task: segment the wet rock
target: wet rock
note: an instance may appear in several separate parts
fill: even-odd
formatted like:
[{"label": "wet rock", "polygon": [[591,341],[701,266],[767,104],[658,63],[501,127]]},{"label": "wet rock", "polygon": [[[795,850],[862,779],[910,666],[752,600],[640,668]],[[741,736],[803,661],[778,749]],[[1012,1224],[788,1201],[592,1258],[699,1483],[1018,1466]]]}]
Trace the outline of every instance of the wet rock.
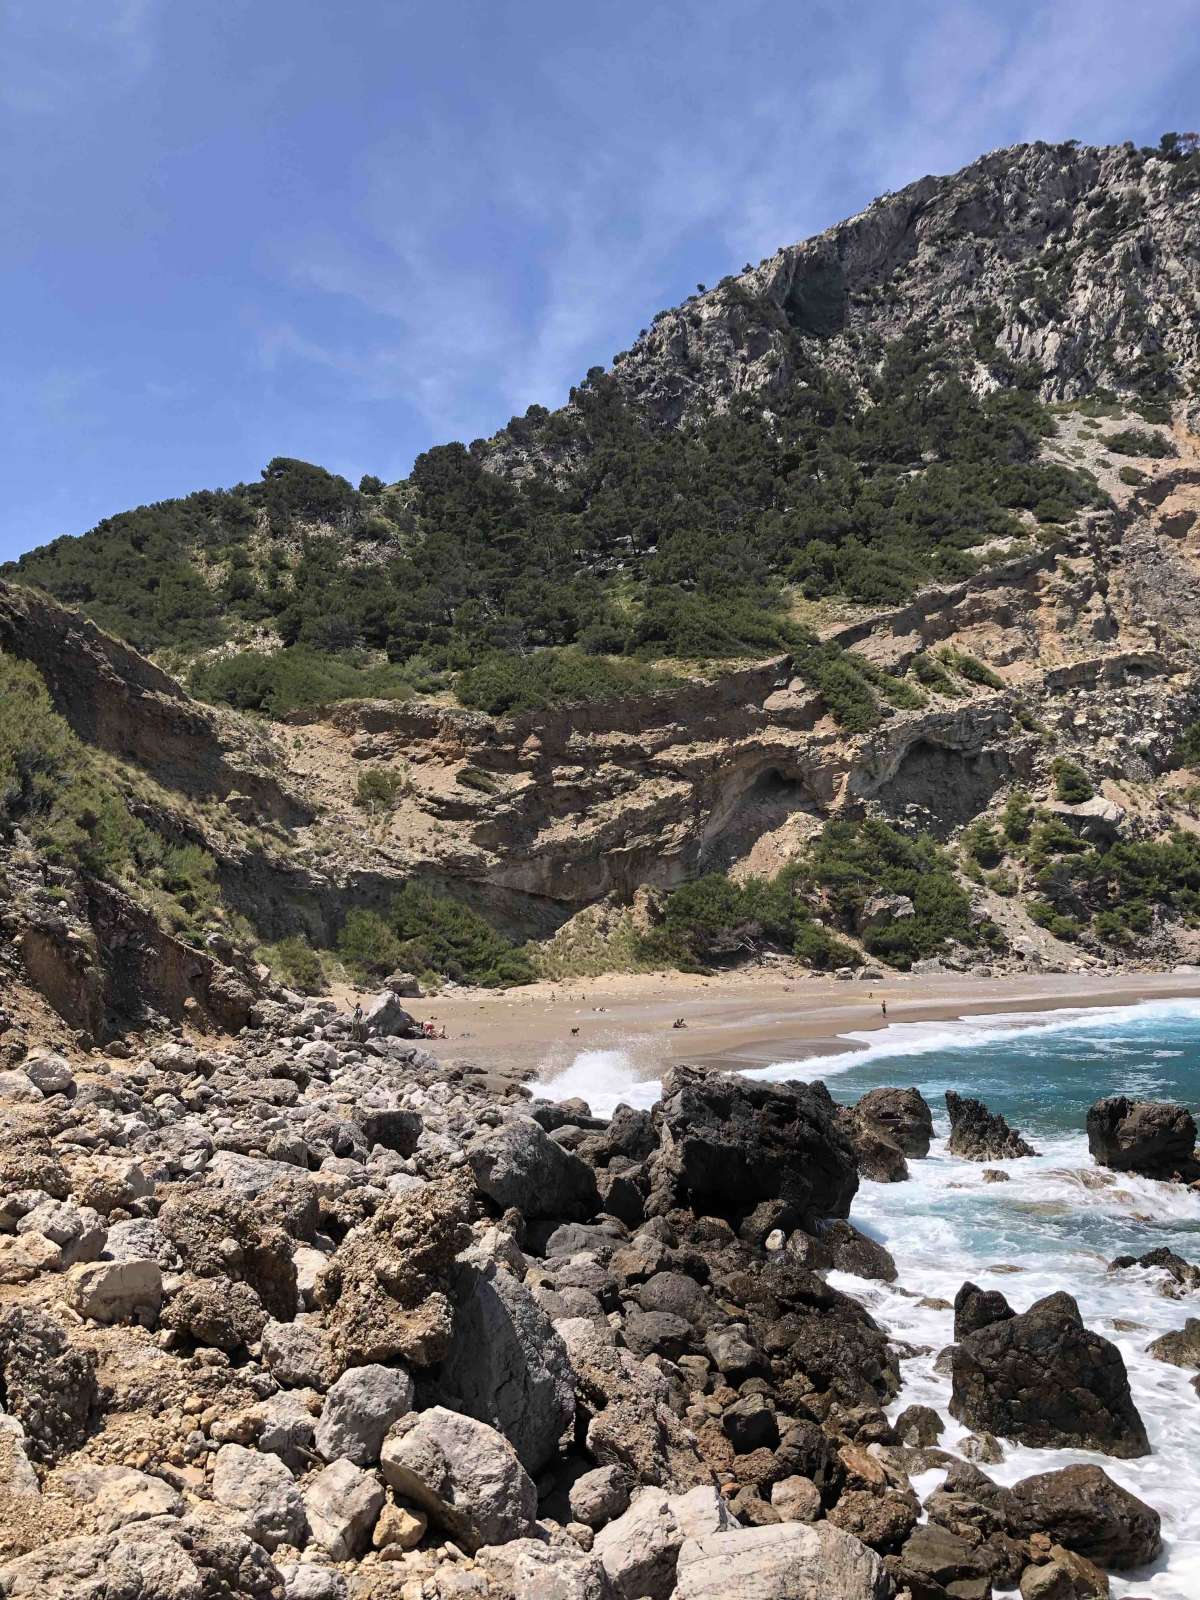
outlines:
[{"label": "wet rock", "polygon": [[857,1165],[852,1144],[838,1122],[833,1101],[822,1084],[760,1084],[691,1067],[676,1067],[664,1078],[661,1102],[654,1113],[660,1134],[660,1148],[651,1161],[651,1212],[681,1206],[737,1224],[762,1201],[783,1200],[793,1207],[799,1223],[810,1228],[819,1218],[847,1216],[858,1182]]},{"label": "wet rock", "polygon": [[1053,1545],[1048,1553],[1050,1559],[1032,1564],[1025,1569],[1020,1581],[1021,1600],[1109,1600],[1110,1588],[1106,1575],[1086,1558],[1059,1545]]},{"label": "wet rock", "polygon": [[899,1589],[907,1588],[915,1600],[990,1600],[992,1586],[989,1561],[976,1545],[931,1521],[916,1527],[897,1555],[888,1558],[887,1566]]},{"label": "wet rock", "polygon": [[499,1430],[514,1447],[525,1469],[536,1474],[553,1455],[561,1434],[572,1424],[575,1412],[574,1382],[566,1347],[530,1291],[507,1270],[493,1264],[482,1270],[464,1266],[454,1279],[455,1321],[453,1338],[439,1373],[439,1385],[455,1407]]},{"label": "wet rock", "polygon": [[896,1281],[898,1275],[894,1260],[890,1253],[882,1244],[863,1233],[850,1222],[839,1220],[824,1225],[820,1233],[820,1242],[829,1251],[834,1268],[863,1278],[890,1283]]},{"label": "wet rock", "polygon": [[1076,1304],[1070,1296],[1060,1292],[1038,1301],[1027,1312],[978,1329],[953,1347],[951,1414],[970,1427],[1039,1447],[1072,1446],[1097,1449],[1119,1457],[1137,1457],[1150,1451],[1145,1429],[1131,1397],[1125,1365],[1116,1346],[1084,1327]]},{"label": "wet rock", "polygon": [[839,1600],[882,1600],[891,1590],[881,1559],[858,1540],[825,1522],[812,1525],[787,1521],[778,1525],[713,1533],[686,1540],[679,1553],[677,1584],[673,1600],[808,1600],[820,1596],[837,1596]]},{"label": "wet rock", "polygon": [[1111,1570],[1122,1570],[1142,1566],[1153,1560],[1161,1548],[1161,1520],[1158,1512],[1116,1483],[1098,1466],[1077,1465],[1023,1479],[1010,1490],[1012,1530],[1019,1534],[1048,1533],[1051,1538]]},{"label": "wet rock", "polygon": [[530,1535],[537,1512],[537,1491],[510,1444],[496,1430],[482,1423],[439,1406],[402,1418],[388,1434],[380,1454],[384,1479],[396,1494],[417,1504],[469,1553],[483,1546]]},{"label": "wet rock", "polygon": [[1170,1298],[1180,1298],[1185,1294],[1200,1287],[1200,1268],[1188,1262],[1166,1247],[1161,1247],[1137,1257],[1128,1255],[1115,1258],[1109,1265],[1109,1271],[1115,1271],[1138,1267],[1146,1270],[1161,1269],[1166,1277],[1159,1291]]},{"label": "wet rock", "polygon": [[985,1291],[972,1283],[966,1281],[957,1292],[954,1303],[954,1337],[957,1342],[969,1334],[993,1323],[1013,1317],[1015,1313],[1002,1293],[996,1290]]},{"label": "wet rock", "polygon": [[959,1095],[950,1089],[945,1096],[951,1127],[948,1149],[950,1154],[972,1161],[986,1161],[1031,1156],[1036,1153],[1017,1131],[1010,1128],[1002,1115],[992,1112],[979,1100]]},{"label": "wet rock", "polygon": [[413,1408],[414,1388],[411,1377],[401,1368],[372,1364],[349,1369],[329,1388],[315,1432],[315,1449],[324,1461],[331,1462],[344,1457],[361,1468],[377,1463],[384,1437],[394,1422]]},{"label": "wet rock", "polygon": [[915,1087],[906,1088],[881,1087],[869,1091],[858,1100],[854,1109],[860,1121],[897,1147],[907,1157],[920,1159],[927,1156],[933,1134],[932,1113],[926,1101]]},{"label": "wet rock", "polygon": [[609,1523],[597,1536],[592,1549],[603,1568],[617,1600],[669,1600],[675,1590],[677,1560],[685,1540],[724,1530],[736,1525],[725,1502],[714,1488],[700,1486],[684,1494],[670,1495],[650,1487],[636,1492],[626,1513]]},{"label": "wet rock", "polygon": [[1086,1126],[1090,1153],[1099,1166],[1164,1180],[1179,1176],[1190,1182],[1200,1175],[1200,1165],[1195,1160],[1196,1124],[1190,1112],[1183,1106],[1166,1102],[1133,1100],[1123,1096],[1106,1098],[1092,1105],[1087,1114]]},{"label": "wet rock", "polygon": [[1169,1331],[1147,1345],[1147,1352],[1157,1359],[1182,1368],[1200,1370],[1200,1319],[1189,1317],[1181,1329]]},{"label": "wet rock", "polygon": [[895,1431],[901,1442],[912,1447],[925,1448],[935,1445],[944,1430],[944,1425],[937,1411],[930,1407],[922,1405],[912,1405],[904,1409],[896,1418]]},{"label": "wet rock", "polygon": [[238,1512],[250,1536],[269,1552],[282,1544],[301,1545],[305,1537],[306,1519],[304,1503],[291,1473],[279,1457],[260,1453],[237,1444],[223,1444],[216,1454],[212,1480],[212,1495],[217,1504]]},{"label": "wet rock", "polygon": [[304,1486],[304,1509],[312,1539],[325,1550],[334,1561],[343,1562],[354,1559],[369,1547],[373,1528],[385,1501],[384,1491],[375,1474],[362,1470],[348,1459],[338,1459],[310,1478]]}]

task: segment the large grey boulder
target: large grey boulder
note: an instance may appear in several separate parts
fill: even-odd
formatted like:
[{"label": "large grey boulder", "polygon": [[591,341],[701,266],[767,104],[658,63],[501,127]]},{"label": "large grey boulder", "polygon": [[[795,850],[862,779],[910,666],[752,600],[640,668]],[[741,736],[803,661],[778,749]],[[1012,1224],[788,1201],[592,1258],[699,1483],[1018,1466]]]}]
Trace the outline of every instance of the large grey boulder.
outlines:
[{"label": "large grey boulder", "polygon": [[185,1508],[182,1496],[163,1480],[132,1468],[88,1464],[59,1474],[58,1487],[86,1505],[99,1533],[110,1533],[130,1523],[166,1516],[179,1516]]},{"label": "large grey boulder", "polygon": [[824,1521],[813,1524],[790,1522],[714,1533],[687,1540],[680,1549],[674,1600],[835,1600],[884,1600],[892,1588],[880,1557],[856,1538]]},{"label": "large grey boulder", "polygon": [[414,1387],[410,1375],[402,1368],[371,1364],[347,1370],[329,1389],[315,1433],[315,1448],[322,1459],[331,1462],[343,1457],[360,1466],[369,1466],[377,1462],[383,1440],[392,1424],[413,1408]]},{"label": "large grey boulder", "polygon": [[498,1429],[509,1440],[526,1470],[535,1475],[553,1455],[560,1436],[575,1416],[575,1382],[566,1346],[529,1290],[506,1269],[491,1263],[481,1270],[463,1266],[456,1279],[454,1335],[440,1375],[440,1386],[456,1408]]},{"label": "large grey boulder", "polygon": [[324,1549],[335,1562],[348,1561],[361,1554],[369,1545],[373,1528],[385,1501],[385,1493],[375,1474],[362,1470],[347,1459],[338,1459],[307,1481],[304,1492],[304,1506],[312,1539]]},{"label": "large grey boulder", "polygon": [[105,1324],[134,1322],[151,1327],[156,1323],[163,1299],[163,1281],[161,1268],[154,1261],[137,1259],[117,1262],[95,1261],[77,1264],[67,1273],[67,1298],[74,1310],[84,1317]]},{"label": "large grey boulder", "polygon": [[68,1267],[79,1262],[94,1261],[104,1248],[106,1232],[103,1218],[93,1208],[77,1206],[70,1202],[45,1199],[22,1217],[16,1226],[16,1234],[38,1233],[59,1247],[61,1266]]},{"label": "large grey boulder", "polygon": [[584,1220],[594,1215],[600,1202],[592,1169],[549,1137],[536,1121],[522,1116],[477,1136],[467,1148],[467,1157],[479,1188],[503,1210],[513,1206],[529,1220],[543,1219]]},{"label": "large grey boulder", "polygon": [[417,1038],[422,1037],[422,1030],[415,1020],[400,1003],[400,996],[390,989],[386,989],[363,1004],[362,1020],[368,1037],[386,1037]]},{"label": "large grey boulder", "polygon": [[290,1471],[278,1456],[258,1452],[230,1442],[217,1451],[212,1478],[212,1495],[217,1504],[238,1512],[250,1536],[268,1552],[281,1544],[301,1545],[306,1529],[306,1514],[303,1500]]},{"label": "large grey boulder", "polygon": [[681,1494],[672,1495],[653,1487],[642,1488],[634,1496],[627,1510],[596,1535],[592,1550],[602,1564],[617,1600],[668,1600],[674,1591],[679,1553],[685,1541],[738,1526],[721,1494],[712,1486],[700,1486]]},{"label": "large grey boulder", "polygon": [[522,1538],[498,1546],[482,1548],[477,1554],[476,1561],[488,1578],[488,1594],[502,1600],[509,1596],[516,1600],[596,1600],[613,1600],[613,1592],[601,1563],[594,1556],[571,1544],[547,1543],[543,1539]]},{"label": "large grey boulder", "polygon": [[462,1547],[472,1553],[484,1544],[502,1543],[532,1534],[537,1511],[537,1491],[511,1445],[493,1427],[438,1405],[418,1415],[411,1413],[396,1423],[385,1440],[381,1453],[382,1476],[397,1496],[417,1504]]}]

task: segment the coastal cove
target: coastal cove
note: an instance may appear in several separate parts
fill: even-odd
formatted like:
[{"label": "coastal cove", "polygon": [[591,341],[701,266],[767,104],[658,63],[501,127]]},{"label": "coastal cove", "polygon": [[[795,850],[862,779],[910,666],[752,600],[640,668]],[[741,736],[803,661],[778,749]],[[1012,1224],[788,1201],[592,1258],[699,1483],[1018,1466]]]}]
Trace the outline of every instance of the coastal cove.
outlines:
[{"label": "coastal cove", "polygon": [[[861,1301],[896,1340],[913,1352],[901,1360],[903,1386],[888,1415],[915,1404],[932,1406],[948,1424],[939,1444],[952,1452],[968,1430],[949,1417],[950,1379],[935,1370],[936,1355],[953,1340],[950,1303],[965,1280],[1003,1293],[1018,1311],[1062,1288],[1076,1298],[1085,1324],[1118,1345],[1153,1452],[1138,1461],[1115,1460],[1091,1451],[1004,1446],[1004,1460],[983,1468],[996,1481],[1007,1485],[1029,1475],[1079,1463],[1095,1464],[1162,1513],[1164,1552],[1147,1571],[1111,1577],[1113,1595],[1189,1600],[1200,1590],[1200,1500],[1196,1497],[1193,1445],[1198,1399],[1188,1372],[1147,1355],[1149,1342],[1184,1323],[1188,1305],[1162,1294],[1163,1274],[1155,1270],[1109,1271],[1111,1259],[1166,1247],[1193,1261],[1200,1249],[1200,1195],[1179,1186],[1099,1170],[1089,1158],[1083,1123],[1090,1103],[1110,1093],[1194,1104],[1200,1091],[1200,998],[1175,995],[1107,1005],[1089,992],[1090,1004],[912,1021],[843,1036],[839,1054],[749,1067],[746,1075],[758,1080],[825,1079],[836,1101],[848,1104],[879,1085],[916,1085],[933,1108],[935,1137],[927,1159],[910,1161],[908,1181],[888,1184],[863,1180],[851,1209],[853,1223],[892,1252],[899,1273],[893,1285],[833,1272],[831,1281]],[[980,1165],[947,1155],[944,1093],[951,1088],[977,1096],[1027,1136],[1038,1155],[987,1164],[1006,1172],[1009,1182],[984,1182]],[[631,1055],[599,1050],[580,1053],[569,1068],[533,1084],[535,1094],[586,1097],[605,1116],[621,1101],[644,1107],[657,1098],[657,1082],[641,1077]],[[940,1473],[931,1471],[915,1483],[923,1498],[939,1485]]]}]

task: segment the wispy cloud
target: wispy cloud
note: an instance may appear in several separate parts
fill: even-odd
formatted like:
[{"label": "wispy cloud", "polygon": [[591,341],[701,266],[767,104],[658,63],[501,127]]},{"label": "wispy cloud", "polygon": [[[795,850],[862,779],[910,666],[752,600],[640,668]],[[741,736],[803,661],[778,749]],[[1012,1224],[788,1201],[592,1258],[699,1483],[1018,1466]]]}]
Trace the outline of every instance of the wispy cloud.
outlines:
[{"label": "wispy cloud", "polygon": [[154,59],[153,38],[156,8],[160,0],[40,0],[5,0],[2,28],[4,64],[0,77],[0,105],[11,114],[41,117],[59,114],[78,103],[82,95],[128,88],[150,68]]},{"label": "wispy cloud", "polygon": [[1159,0],[1144,21],[1156,48],[1130,51],[1124,0],[1040,0],[1008,8],[973,0],[931,0],[904,8],[869,4],[860,20],[870,48],[853,49],[842,12],[814,3],[799,21],[768,0],[720,6],[684,0],[644,11],[631,35],[545,49],[539,63],[544,95],[524,109],[498,96],[471,127],[431,125],[419,145],[384,142],[367,154],[350,187],[351,226],[287,243],[292,284],[355,307],[356,318],[335,337],[296,320],[262,328],[263,359],[317,363],[369,398],[403,397],[419,410],[436,436],[485,431],[533,400],[556,404],[586,367],[629,342],[656,307],[687,291],[682,262],[708,259],[715,276],[828,224],[856,204],[929,171],[949,171],[986,148],[1031,137],[1121,136],[1116,107],[1128,122],[1148,109],[1195,22],[1194,0]]}]

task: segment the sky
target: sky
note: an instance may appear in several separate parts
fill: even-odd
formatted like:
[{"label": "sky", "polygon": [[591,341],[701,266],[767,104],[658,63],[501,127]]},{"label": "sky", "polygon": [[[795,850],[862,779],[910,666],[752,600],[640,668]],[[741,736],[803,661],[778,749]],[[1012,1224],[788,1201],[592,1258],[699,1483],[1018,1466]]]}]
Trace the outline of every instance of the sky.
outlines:
[{"label": "sky", "polygon": [[301,456],[349,476],[400,477],[429,445],[490,434],[534,401],[554,407],[590,365],[608,364],[660,308],[930,172],[950,172],[987,150],[1029,139],[1156,143],[1161,132],[1200,123],[1200,0],[856,0],[591,0],[0,0],[0,473],[0,559],[139,503],[255,478],[272,455]]}]

